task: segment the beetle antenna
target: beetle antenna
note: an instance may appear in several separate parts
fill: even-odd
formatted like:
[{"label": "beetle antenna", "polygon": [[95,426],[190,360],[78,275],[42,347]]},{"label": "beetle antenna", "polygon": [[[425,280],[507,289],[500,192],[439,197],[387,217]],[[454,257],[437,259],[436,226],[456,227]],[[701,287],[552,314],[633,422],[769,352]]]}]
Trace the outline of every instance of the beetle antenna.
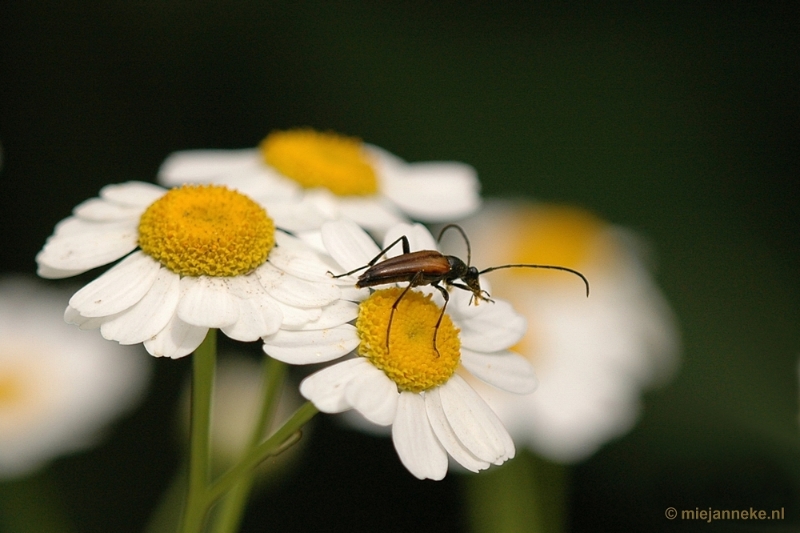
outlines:
[{"label": "beetle antenna", "polygon": [[471,265],[471,248],[470,243],[468,239],[464,230],[459,225],[450,223],[444,226],[440,232],[436,242],[441,242],[442,237],[447,229],[453,228],[457,230],[462,236],[466,244],[468,255],[467,266]]},{"label": "beetle antenna", "polygon": [[535,268],[557,270],[568,272],[580,277],[586,286],[586,296],[589,297],[589,283],[586,277],[578,271],[567,267],[550,265],[526,264],[508,264],[510,265],[505,265],[488,268],[479,272],[479,274],[482,274],[496,270],[507,268],[525,267],[530,268]]}]

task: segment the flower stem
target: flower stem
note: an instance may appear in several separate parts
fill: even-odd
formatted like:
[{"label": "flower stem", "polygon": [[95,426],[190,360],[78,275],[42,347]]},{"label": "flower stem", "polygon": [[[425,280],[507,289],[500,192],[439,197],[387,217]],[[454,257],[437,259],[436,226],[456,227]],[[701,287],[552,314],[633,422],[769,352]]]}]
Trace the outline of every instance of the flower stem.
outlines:
[{"label": "flower stem", "polygon": [[[265,432],[272,422],[279,403],[283,383],[286,372],[286,364],[266,356],[263,362],[263,373],[262,382],[264,386],[262,393],[262,402],[259,417],[252,431],[251,438],[244,452],[247,453],[254,449],[264,437]],[[255,477],[254,471],[250,470],[242,475],[240,480],[225,496],[214,516],[214,522],[211,531],[215,533],[226,533],[238,530]]]},{"label": "flower stem", "polygon": [[558,533],[566,531],[567,470],[564,466],[549,462],[522,449],[514,459],[498,468],[492,468],[489,472],[465,476],[464,481],[472,533]]},{"label": "flower stem", "polygon": [[208,492],[209,504],[224,494],[240,481],[243,475],[250,471],[268,457],[277,455],[296,443],[301,434],[300,430],[318,411],[311,402],[306,402],[274,434],[247,453],[238,464],[214,482]]},{"label": "flower stem", "polygon": [[209,503],[207,492],[210,479],[210,455],[209,444],[211,403],[216,359],[216,329],[210,329],[206,337],[193,355],[193,368],[190,434],[190,449],[188,489],[180,532],[186,533],[201,533]]}]

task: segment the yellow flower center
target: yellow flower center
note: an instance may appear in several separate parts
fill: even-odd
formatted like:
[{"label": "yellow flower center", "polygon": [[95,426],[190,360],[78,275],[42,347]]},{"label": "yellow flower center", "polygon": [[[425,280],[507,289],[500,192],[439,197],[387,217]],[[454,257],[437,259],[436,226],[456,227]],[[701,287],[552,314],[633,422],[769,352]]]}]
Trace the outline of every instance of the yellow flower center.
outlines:
[{"label": "yellow flower center", "polygon": [[139,225],[139,245],[143,251],[177,274],[184,276],[208,276],[227,277],[245,274],[264,263],[275,242],[274,236],[275,226],[263,208],[246,196],[221,186],[209,185],[203,186],[185,185],[169,191],[162,197],[148,207],[141,217]]},{"label": "yellow flower center", "polygon": [[[533,263],[557,265],[580,270],[592,257],[597,251],[597,240],[604,226],[602,221],[589,212],[570,206],[547,206],[519,212],[517,226],[513,229],[515,253],[510,262],[515,263]],[[509,274],[518,276],[537,275],[563,276],[563,273],[550,271],[518,268],[509,270]]]},{"label": "yellow flower center", "polygon": [[[606,240],[602,238],[602,232],[607,227],[606,223],[591,213],[577,207],[564,205],[537,205],[533,207],[522,207],[510,211],[507,220],[513,221],[507,231],[512,236],[506,243],[508,253],[504,257],[508,263],[547,264],[567,267],[582,271],[590,263],[595,264],[608,258],[609,252]],[[519,289],[521,281],[534,279],[549,283],[567,283],[580,285],[580,281],[563,272],[539,269],[513,268],[491,273],[494,293],[505,297],[519,309],[525,309],[530,292]],[[524,336],[511,350],[521,354],[533,362],[538,369],[547,366],[545,362],[535,360],[540,354],[542,338],[537,336],[538,326],[531,323]],[[583,296],[579,289],[574,291],[575,296]]]},{"label": "yellow flower center", "polygon": [[0,376],[0,408],[15,404],[22,398],[24,397],[24,392],[25,390],[19,376],[12,373],[4,372],[4,374]]},{"label": "yellow flower center", "polygon": [[325,187],[335,194],[343,196],[352,195],[372,195],[378,191],[376,174],[365,154],[360,140],[332,133],[323,133],[308,129],[293,129],[295,130],[273,132],[261,143],[260,148],[265,161],[284,175],[296,181],[306,188]]},{"label": "yellow flower center", "polygon": [[448,315],[444,315],[436,335],[437,355],[433,343],[436,323],[442,310],[431,300],[431,296],[415,291],[408,291],[400,302],[393,316],[388,349],[386,340],[392,306],[403,291],[399,287],[375,291],[369,298],[361,303],[356,325],[360,341],[358,353],[367,358],[397,384],[401,391],[420,392],[446,383],[455,371],[460,359],[460,345],[459,332]]}]

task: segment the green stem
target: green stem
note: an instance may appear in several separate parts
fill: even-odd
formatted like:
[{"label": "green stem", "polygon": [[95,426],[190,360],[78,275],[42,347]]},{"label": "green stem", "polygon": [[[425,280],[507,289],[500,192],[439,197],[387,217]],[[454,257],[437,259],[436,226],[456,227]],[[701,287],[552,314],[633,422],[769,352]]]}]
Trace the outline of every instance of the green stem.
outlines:
[{"label": "green stem", "polygon": [[277,455],[298,441],[300,437],[300,429],[319,412],[311,402],[307,402],[294,413],[290,419],[269,438],[248,452],[238,464],[213,483],[208,492],[208,500],[210,504],[227,492],[240,481],[243,476],[257,466],[268,457]]},{"label": "green stem", "polygon": [[522,450],[517,457],[500,467],[464,478],[472,533],[559,533],[566,531],[567,481],[567,470],[564,466],[549,462]]},{"label": "green stem", "polygon": [[[286,372],[286,365],[268,356],[264,358],[262,383],[264,383],[264,389],[262,393],[262,402],[259,417],[254,427],[248,444],[244,453],[250,452],[261,442],[267,429],[271,424],[278,406],[283,383]],[[216,533],[225,533],[238,531],[255,478],[255,472],[251,470],[242,475],[240,481],[226,494],[215,515],[212,531]]]},{"label": "green stem", "polygon": [[211,405],[216,357],[216,329],[210,329],[206,337],[193,355],[193,376],[192,383],[190,451],[188,489],[181,528],[182,533],[201,533],[209,503],[207,491],[210,480],[210,457],[209,442]]}]

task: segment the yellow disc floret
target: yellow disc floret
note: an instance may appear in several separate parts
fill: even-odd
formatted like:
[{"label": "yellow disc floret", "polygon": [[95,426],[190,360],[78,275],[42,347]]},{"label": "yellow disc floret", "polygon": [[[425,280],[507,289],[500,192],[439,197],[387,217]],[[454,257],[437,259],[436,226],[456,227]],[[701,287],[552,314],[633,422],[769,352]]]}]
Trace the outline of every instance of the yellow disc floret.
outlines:
[{"label": "yellow disc floret", "polygon": [[293,130],[273,132],[261,143],[260,148],[265,161],[286,176],[296,181],[306,188],[323,187],[338,195],[371,195],[376,193],[378,189],[376,174],[364,151],[361,140],[332,133],[324,133],[309,129],[295,129]]},{"label": "yellow disc floret", "polygon": [[443,317],[435,339],[438,352],[434,350],[433,342],[436,324],[442,310],[431,300],[431,296],[409,290],[401,300],[393,316],[388,349],[386,339],[392,305],[396,302],[402,291],[399,287],[377,291],[361,303],[356,325],[360,341],[358,353],[367,358],[397,384],[398,388],[403,391],[420,392],[446,383],[455,371],[460,359],[460,346],[459,331],[446,313]]},{"label": "yellow disc floret", "polygon": [[0,410],[19,401],[24,396],[24,388],[18,377],[12,373],[4,372],[0,374]]},{"label": "yellow disc floret", "polygon": [[174,272],[184,276],[208,276],[227,277],[245,274],[264,263],[275,242],[274,223],[263,208],[246,196],[221,186],[209,185],[203,186],[185,185],[169,191],[161,198],[149,206],[140,218],[138,243],[142,250]]},{"label": "yellow disc floret", "polygon": [[[604,229],[604,223],[592,214],[577,207],[554,205],[521,212],[517,226],[513,229],[515,254],[510,262],[519,263],[545,263],[580,269],[598,252],[598,238]],[[512,269],[515,276],[542,275],[556,275],[556,273],[526,269]]]}]

